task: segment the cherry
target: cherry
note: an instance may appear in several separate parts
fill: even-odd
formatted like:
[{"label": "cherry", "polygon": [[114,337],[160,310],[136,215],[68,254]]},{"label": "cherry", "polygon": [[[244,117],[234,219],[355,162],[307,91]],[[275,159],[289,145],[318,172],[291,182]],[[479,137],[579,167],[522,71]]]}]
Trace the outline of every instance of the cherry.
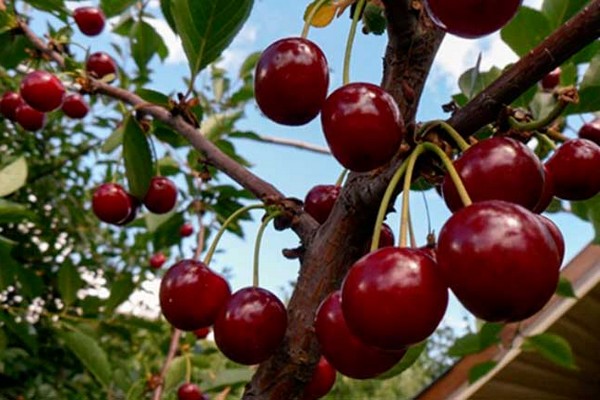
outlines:
[{"label": "cherry", "polygon": [[37,70],[27,74],[21,82],[20,89],[20,93],[24,101],[33,108],[41,112],[47,112],[52,111],[58,108],[62,105],[65,94],[65,90],[61,81],[54,75],[46,71]]},{"label": "cherry", "polygon": [[80,31],[88,36],[94,36],[99,35],[103,31],[105,24],[105,16],[101,9],[94,7],[78,7],[73,12],[74,19]]},{"label": "cherry", "polygon": [[[505,137],[495,137],[478,142],[465,151],[454,163],[456,169],[462,180],[465,187],[473,202],[496,199],[516,203],[533,210],[539,200],[544,186],[544,174],[542,164],[532,150],[523,144],[513,139]],[[448,207],[454,212],[463,206],[455,186],[448,174],[446,174],[442,186],[443,197]]]},{"label": "cherry", "polygon": [[177,198],[177,189],[174,183],[168,178],[161,176],[154,176],[151,180],[149,188],[143,200],[144,205],[152,212],[158,214],[163,214],[172,210],[175,206]]},{"label": "cherry", "polygon": [[95,189],[92,200],[92,207],[94,213],[101,221],[112,224],[118,224],[124,222],[131,215],[133,206],[131,197],[120,184],[112,183],[104,183]]},{"label": "cherry", "polygon": [[536,205],[533,209],[533,212],[537,213],[541,213],[545,211],[548,207],[552,201],[554,197],[554,183],[551,172],[549,170],[546,164],[543,165],[544,175],[544,183],[541,195]]},{"label": "cherry", "polygon": [[321,224],[326,221],[338,197],[342,187],[335,185],[317,185],[310,190],[307,194],[304,201],[304,210],[318,222]]},{"label": "cherry", "polygon": [[162,267],[162,266],[166,261],[166,257],[163,252],[158,252],[154,254],[153,254],[150,259],[150,264],[151,268],[156,269],[158,269]]},{"label": "cherry", "polygon": [[565,250],[565,244],[564,239],[560,230],[556,224],[551,220],[545,216],[539,215],[538,218],[546,228],[551,235],[556,245],[557,250],[559,255],[561,265],[564,258]]},{"label": "cherry", "polygon": [[86,70],[91,76],[95,78],[100,79],[108,75],[117,73],[117,66],[114,60],[107,54],[103,52],[96,52],[89,56],[86,62]]},{"label": "cherry", "polygon": [[519,321],[529,317],[541,310],[554,293],[559,279],[560,256],[555,242],[550,233],[539,220],[539,216],[516,204],[497,200],[493,200],[473,204],[458,211],[450,217],[441,230],[438,239],[437,258],[440,269],[454,294],[467,309],[477,317],[490,322],[510,322]]},{"label": "cherry", "polygon": [[541,87],[545,90],[549,91],[553,90],[556,86],[558,86],[560,82],[561,72],[562,72],[560,67],[557,67],[546,75],[542,79],[540,82]]},{"label": "cherry", "polygon": [[180,228],[179,232],[181,237],[188,237],[192,235],[194,231],[193,225],[191,223],[187,222],[180,227]]},{"label": "cherry", "polygon": [[547,166],[553,178],[554,193],[556,197],[566,200],[584,200],[592,197],[600,191],[600,175],[594,171],[600,171],[600,147],[593,142],[586,139],[571,139],[563,143],[546,163]]},{"label": "cherry", "polygon": [[404,355],[405,351],[387,351],[365,344],[353,335],[346,324],[342,310],[342,302],[340,290],[332,293],[323,300],[316,312],[315,325],[315,330],[322,354],[337,371],[344,375],[354,379],[369,379],[381,374],[395,365]]},{"label": "cherry", "polygon": [[0,113],[6,118],[12,121],[16,121],[16,108],[25,103],[19,93],[9,91],[5,92],[0,100]]},{"label": "cherry", "polygon": [[249,365],[257,364],[269,358],[282,342],[287,326],[287,313],[284,305],[275,295],[267,290],[257,287],[248,287],[239,290],[233,294],[219,313],[214,324],[214,334],[216,345],[226,357],[240,364]]},{"label": "cherry", "polygon": [[452,1],[444,0],[425,0],[425,6],[431,19],[441,28],[449,33],[466,38],[475,38],[489,34],[499,29],[505,25],[513,18],[522,2],[522,0],[505,0],[501,1],[479,0],[456,0]]},{"label": "cherry", "polygon": [[71,118],[76,119],[82,119],[86,116],[89,111],[89,107],[80,94],[74,93],[66,96],[63,103],[61,108],[65,115]]},{"label": "cherry", "polygon": [[185,331],[191,331],[212,325],[217,317],[219,310],[224,306],[231,295],[230,286],[224,278],[210,270],[204,263],[190,259],[186,259],[178,262],[168,269],[161,282],[159,293],[161,311],[169,323],[176,328]]},{"label": "cherry", "polygon": [[352,171],[361,172],[366,172],[381,166],[390,161],[399,148],[405,133],[404,124],[399,110],[393,98],[386,92],[378,86],[368,83],[351,83],[339,88],[328,96],[324,104],[321,114],[321,121],[324,134],[332,154],[343,166]]},{"label": "cherry", "polygon": [[45,126],[46,120],[46,114],[42,112],[36,110],[28,105],[24,103],[17,107],[15,111],[15,121],[25,130],[34,132],[41,129]]},{"label": "cherry", "polygon": [[305,400],[316,400],[326,395],[332,388],[335,383],[336,377],[336,371],[326,359],[325,357],[321,356],[316,366],[310,381],[305,388],[302,399]]},{"label": "cherry", "polygon": [[326,57],[318,46],[307,39],[294,37],[278,40],[265,49],[260,58],[256,67],[254,87],[256,100],[259,107],[266,116],[277,123],[294,126],[306,124],[317,116],[326,97],[329,83],[329,72]]},{"label": "cherry", "polygon": [[205,339],[209,334],[211,330],[210,327],[204,327],[194,330],[193,332],[197,339]]},{"label": "cherry", "polygon": [[366,344],[388,350],[399,350],[425,339],[436,329],[445,313],[448,301],[448,289],[439,273],[436,263],[421,250],[409,248],[387,247],[370,253],[361,258],[351,267],[342,285],[342,307],[345,319],[350,331]]},{"label": "cherry", "polygon": [[183,384],[178,388],[177,395],[178,400],[202,400],[206,397],[202,393],[198,385],[189,382]]},{"label": "cherry", "polygon": [[116,224],[116,225],[123,226],[127,225],[133,221],[134,221],[137,216],[137,214],[141,205],[140,201],[134,196],[129,193],[128,194],[131,204],[131,210],[127,217],[122,221]]},{"label": "cherry", "polygon": [[598,145],[600,145],[600,118],[597,118],[587,123],[583,124],[578,133],[579,138],[587,139],[592,141]]},{"label": "cherry", "polygon": [[389,247],[394,246],[395,239],[394,234],[392,230],[389,225],[383,223],[381,227],[380,236],[378,247],[378,248]]}]

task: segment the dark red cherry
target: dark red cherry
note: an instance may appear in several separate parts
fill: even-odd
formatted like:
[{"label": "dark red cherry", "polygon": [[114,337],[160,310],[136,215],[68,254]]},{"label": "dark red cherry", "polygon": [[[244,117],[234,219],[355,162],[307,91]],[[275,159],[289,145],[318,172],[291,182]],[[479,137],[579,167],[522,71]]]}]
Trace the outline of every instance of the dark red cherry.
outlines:
[{"label": "dark red cherry", "polygon": [[342,187],[335,185],[317,185],[310,190],[307,194],[304,201],[304,210],[318,222],[321,224],[326,221],[338,197]]},{"label": "dark red cherry", "polygon": [[101,79],[106,76],[112,74],[117,74],[117,66],[114,60],[107,54],[103,52],[96,52],[89,56],[86,62],[86,70],[93,78]]},{"label": "dark red cherry", "polygon": [[560,67],[557,67],[546,75],[540,82],[541,87],[545,90],[550,91],[552,90],[559,85],[560,81],[561,73],[562,72]]},{"label": "dark red cherry", "polygon": [[25,130],[33,132],[41,129],[45,126],[46,120],[46,114],[42,112],[36,110],[24,103],[23,105],[18,106],[15,112],[15,121]]},{"label": "dark red cherry", "polygon": [[592,141],[598,145],[600,145],[600,118],[597,118],[587,123],[583,124],[578,133],[578,136],[583,139],[587,139]]},{"label": "dark red cherry", "polygon": [[424,340],[437,328],[446,310],[448,299],[448,289],[439,273],[439,269],[433,260],[418,249],[393,247],[387,247],[365,255],[352,266],[342,284],[342,307],[345,319],[350,331],[366,344],[388,350],[399,350]]},{"label": "dark red cherry", "polygon": [[176,328],[185,331],[193,331],[213,324],[220,310],[227,302],[231,295],[230,287],[225,279],[212,271],[203,262],[187,259],[178,262],[168,269],[161,282],[159,293],[161,311],[169,323]]},{"label": "dark red cherry", "polygon": [[143,200],[144,205],[152,212],[158,214],[163,214],[172,210],[175,206],[177,198],[177,189],[174,183],[168,178],[161,176],[154,176],[151,180],[149,188]]},{"label": "dark red cherry", "polygon": [[317,310],[315,321],[315,330],[322,354],[337,371],[346,376],[356,379],[369,379],[381,374],[395,365],[404,355],[405,351],[387,351],[365,344],[353,335],[346,324],[342,311],[341,294],[339,290],[325,298]]},{"label": "dark red cherry", "polygon": [[235,292],[219,313],[213,328],[216,345],[226,357],[240,364],[249,365],[257,364],[269,358],[282,342],[287,326],[287,313],[284,305],[275,295],[267,290],[257,287],[246,287]]},{"label": "dark red cherry", "polygon": [[394,246],[395,239],[394,234],[390,226],[385,223],[383,223],[381,227],[380,236],[378,247],[378,248],[389,247]]},{"label": "dark red cherry", "polygon": [[137,215],[138,212],[141,205],[140,201],[134,196],[129,193],[128,194],[131,204],[131,210],[127,217],[122,221],[116,224],[116,225],[121,226],[125,226],[127,225],[136,219]]},{"label": "dark red cherry", "polygon": [[20,89],[21,96],[25,102],[33,108],[41,112],[47,112],[52,111],[58,108],[62,105],[65,94],[65,90],[61,81],[54,75],[46,71],[37,70],[29,73],[25,76],[21,82]]},{"label": "dark red cherry", "polygon": [[[523,144],[513,139],[505,137],[495,137],[478,142],[465,151],[454,163],[456,169],[462,180],[465,187],[473,202],[496,199],[516,203],[533,210],[539,200],[544,186],[544,174],[542,164],[532,150]],[[455,186],[448,173],[446,174],[442,186],[443,197],[450,210],[455,211],[463,206]]]},{"label": "dark red cherry", "polygon": [[94,192],[92,200],[92,207],[94,213],[101,221],[112,224],[118,224],[123,222],[131,215],[133,206],[131,197],[120,184],[113,183],[104,183],[97,187]]},{"label": "dark red cherry", "polygon": [[552,201],[554,197],[554,183],[551,172],[549,170],[546,164],[543,164],[544,176],[544,183],[542,192],[539,200],[535,207],[533,208],[533,212],[537,213],[541,213],[545,211],[548,207]]},{"label": "dark red cherry", "polygon": [[263,113],[270,119],[278,123],[286,125],[304,125],[316,117],[321,109],[326,97],[329,83],[329,72],[326,57],[318,46],[307,39],[294,37],[278,40],[264,50],[256,66],[254,87],[257,104]]},{"label": "dark red cherry", "polygon": [[202,400],[205,398],[200,389],[196,384],[190,383],[189,382],[183,384],[178,388],[177,395],[178,400]]},{"label": "dark red cherry", "polygon": [[564,258],[565,252],[565,244],[564,239],[560,230],[556,224],[551,220],[545,216],[539,215],[538,217],[539,219],[551,235],[556,245],[558,251],[561,265]]},{"label": "dark red cherry", "polygon": [[331,391],[336,379],[336,371],[326,359],[325,357],[321,356],[316,366],[311,379],[305,388],[303,395],[302,400],[315,400],[321,398]]},{"label": "dark red cherry", "polygon": [[193,225],[191,223],[187,222],[180,227],[180,231],[179,232],[181,237],[188,237],[192,235],[194,231]]},{"label": "dark red cherry", "polygon": [[197,339],[205,339],[209,334],[211,330],[211,328],[209,327],[205,327],[194,330],[193,332]]},{"label": "dark red cherry", "polygon": [[89,107],[81,95],[77,93],[73,93],[66,96],[62,105],[62,110],[64,114],[71,118],[76,119],[82,119],[86,116],[89,111]]},{"label": "dark red cherry", "polygon": [[105,16],[101,9],[95,7],[91,7],[78,7],[73,12],[74,19],[80,31],[88,36],[94,36],[98,35],[103,31],[105,24]]},{"label": "dark red cherry", "polygon": [[325,101],[321,114],[321,121],[326,140],[333,155],[341,165],[352,171],[365,172],[380,167],[390,161],[399,148],[405,133],[404,123],[399,110],[393,98],[386,92],[378,86],[368,83],[352,83],[336,89]]},{"label": "dark red cherry", "polygon": [[490,322],[507,322],[520,321],[533,315],[543,308],[555,291],[559,279],[560,256],[555,242],[550,233],[539,220],[539,216],[514,203],[493,200],[473,204],[458,211],[450,217],[441,230],[438,239],[437,258],[439,267],[454,294],[467,309],[477,317]]},{"label": "dark red cherry", "polygon": [[522,0],[504,0],[500,1],[480,0],[425,0],[425,5],[429,15],[434,22],[441,28],[449,33],[466,38],[475,38],[489,34],[501,28],[511,20],[521,5]]},{"label": "dark red cherry", "polygon": [[5,92],[0,100],[0,113],[6,118],[12,121],[16,121],[16,108],[25,103],[19,93],[9,91]]},{"label": "dark red cherry", "polygon": [[162,266],[166,261],[166,257],[163,252],[158,252],[154,254],[153,254],[150,259],[150,264],[151,268],[156,269],[158,269],[162,267]]},{"label": "dark red cherry", "polygon": [[553,177],[554,195],[559,198],[566,200],[583,200],[591,198],[600,191],[600,175],[594,171],[600,171],[600,147],[590,140],[584,139],[572,139],[563,143],[546,163],[549,170]]}]

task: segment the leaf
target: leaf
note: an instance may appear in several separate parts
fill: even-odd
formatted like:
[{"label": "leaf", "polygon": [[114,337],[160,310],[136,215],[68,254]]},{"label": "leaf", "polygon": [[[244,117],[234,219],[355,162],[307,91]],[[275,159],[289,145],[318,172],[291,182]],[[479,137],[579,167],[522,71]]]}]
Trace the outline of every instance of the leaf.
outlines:
[{"label": "leaf", "polygon": [[378,380],[383,380],[391,378],[396,376],[400,374],[406,370],[414,364],[420,356],[425,349],[427,344],[427,340],[417,344],[410,347],[399,362],[396,365],[386,372],[374,378]]},{"label": "leaf", "polygon": [[473,333],[469,333],[455,340],[454,344],[449,348],[447,352],[449,356],[454,357],[462,357],[467,355],[472,354],[478,353],[481,349],[479,336]]},{"label": "leaf", "polygon": [[112,283],[109,297],[106,301],[105,305],[107,313],[111,313],[113,311],[121,304],[127,300],[135,289],[135,284],[134,284],[132,275],[125,273],[121,275]]},{"label": "leaf", "polygon": [[177,32],[182,40],[183,47],[187,56],[193,78],[205,67],[219,57],[224,49],[230,44],[245,22],[249,15],[253,5],[253,0],[171,0],[171,14],[174,20]]},{"label": "leaf", "polygon": [[504,325],[500,323],[495,323],[485,322],[482,326],[478,334],[480,341],[480,350],[483,350],[495,344],[500,343],[500,339],[499,335],[504,327]]},{"label": "leaf", "polygon": [[16,34],[12,31],[1,33],[0,36],[0,43],[3,43],[0,47],[0,65],[7,69],[11,69],[15,68],[29,57],[27,50],[32,47],[28,39],[23,35]]},{"label": "leaf", "polygon": [[479,363],[473,366],[469,371],[468,376],[469,384],[473,383],[485,375],[493,369],[497,365],[497,361],[487,361],[485,362]]},{"label": "leaf", "polygon": [[158,165],[160,169],[161,175],[166,176],[172,176],[177,174],[181,172],[180,164],[172,157],[168,155],[158,160]]},{"label": "leaf", "polygon": [[16,191],[25,185],[27,179],[28,171],[27,163],[24,157],[20,157],[0,170],[0,197],[3,197]]},{"label": "leaf", "polygon": [[247,56],[243,62],[240,68],[239,73],[239,78],[243,80],[251,76],[254,71],[262,53],[260,52],[254,52]]},{"label": "leaf", "polygon": [[113,131],[105,141],[101,147],[101,151],[106,154],[110,153],[120,146],[123,142],[124,130],[124,126],[120,125]]},{"label": "leaf", "polygon": [[544,333],[532,336],[526,338],[522,346],[523,350],[528,351],[537,351],[538,353],[554,363],[560,366],[570,369],[577,369],[570,344],[562,337],[558,335],[550,333]]},{"label": "leaf", "polygon": [[150,233],[154,233],[160,226],[171,218],[172,218],[175,213],[174,209],[173,211],[163,214],[159,214],[149,213],[144,216],[147,228]]},{"label": "leaf", "polygon": [[576,13],[589,3],[589,0],[544,0],[541,10],[548,20],[553,30],[561,26]]},{"label": "leaf", "polygon": [[566,110],[566,114],[577,114],[589,112],[598,111],[600,107],[597,100],[600,96],[600,54],[593,57],[583,77],[579,87],[579,103],[570,105]]},{"label": "leaf", "polygon": [[363,21],[364,25],[368,32],[377,35],[381,35],[384,33],[387,26],[387,20],[385,16],[384,9],[380,6],[373,3],[369,2],[366,6],[363,13]]},{"label": "leaf", "polygon": [[[552,32],[548,19],[542,12],[528,7],[522,6],[517,14],[501,31],[501,38],[519,57],[523,56],[532,49],[544,39]],[[522,33],[527,32],[527,34]]]},{"label": "leaf", "polygon": [[153,241],[154,249],[160,249],[167,248],[180,242],[179,230],[185,221],[182,213],[173,213],[169,219],[160,224],[154,233]]},{"label": "leaf", "polygon": [[29,210],[26,205],[8,201],[0,198],[0,223],[20,222],[25,219],[33,220],[37,219],[37,215],[33,211]]},{"label": "leaf", "polygon": [[28,4],[40,10],[45,11],[59,13],[63,17],[67,15],[67,11],[64,4],[64,1],[60,0],[27,0]]},{"label": "leaf", "polygon": [[173,359],[165,375],[164,386],[164,390],[168,391],[174,388],[185,380],[186,370],[186,356],[180,356]]},{"label": "leaf", "polygon": [[235,369],[227,369],[219,372],[212,379],[208,378],[203,386],[204,389],[208,391],[215,391],[229,386],[242,385],[246,383],[250,380],[254,373],[251,369],[247,368],[239,368]]},{"label": "leaf", "polygon": [[128,117],[124,125],[123,152],[126,174],[129,185],[129,192],[138,199],[142,199],[149,188],[150,182],[155,170],[150,145],[146,136],[139,124],[132,117]]},{"label": "leaf", "polygon": [[162,37],[157,33],[156,29],[146,22],[142,20],[136,22],[131,29],[131,36],[130,36],[132,43],[131,48],[131,52],[136,64],[140,70],[145,70],[147,65],[155,54],[158,55],[161,60],[163,60],[167,57],[169,52]]},{"label": "leaf", "polygon": [[105,388],[109,388],[112,378],[111,367],[106,354],[97,342],[93,338],[78,331],[70,332],[58,332],[59,336],[65,343],[66,347],[70,349],[81,362]]},{"label": "leaf", "polygon": [[167,143],[173,147],[177,148],[187,146],[188,144],[187,140],[182,136],[171,128],[164,124],[159,121],[154,120],[153,123],[154,128],[153,131],[154,136],[160,140]]},{"label": "leaf", "polygon": [[150,89],[139,88],[135,93],[147,102],[167,107],[169,106],[169,97],[163,93]]},{"label": "leaf", "polygon": [[14,285],[15,279],[16,270],[21,267],[14,259],[11,254],[13,247],[15,243],[4,237],[0,235],[0,260],[3,260],[0,264],[0,291],[2,291],[11,285]]},{"label": "leaf", "polygon": [[556,294],[562,297],[571,298],[577,298],[571,282],[570,280],[563,276],[561,276],[558,283],[556,290]]},{"label": "leaf", "polygon": [[61,295],[63,302],[68,305],[72,304],[76,299],[77,291],[83,287],[84,283],[79,274],[79,273],[74,265],[70,263],[63,263],[58,273],[58,289]]},{"label": "leaf", "polygon": [[469,99],[473,98],[477,94],[500,76],[502,71],[498,68],[494,67],[486,72],[480,72],[477,66],[464,72],[460,77],[458,83],[462,93]]},{"label": "leaf", "polygon": [[100,6],[107,18],[110,18],[119,14],[120,14],[128,8],[135,4],[137,0],[100,0]]},{"label": "leaf", "polygon": [[[314,15],[310,22],[311,26],[320,28],[325,27],[330,24],[334,17],[337,11],[338,6],[331,3],[333,2],[329,0],[324,2],[319,8]],[[314,8],[320,0],[315,0],[307,6],[304,13],[303,20],[306,22],[312,12]]]},{"label": "leaf", "polygon": [[160,0],[160,5],[163,15],[169,26],[173,32],[177,32],[177,30],[173,16],[171,12],[172,4],[172,0]]}]

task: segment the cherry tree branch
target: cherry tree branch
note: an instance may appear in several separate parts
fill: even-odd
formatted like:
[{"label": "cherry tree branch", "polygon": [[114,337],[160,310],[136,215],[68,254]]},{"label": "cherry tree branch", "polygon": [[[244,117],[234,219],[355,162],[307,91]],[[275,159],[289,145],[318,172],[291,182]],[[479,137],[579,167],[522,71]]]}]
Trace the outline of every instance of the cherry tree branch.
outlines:
[{"label": "cherry tree branch", "polygon": [[320,146],[310,143],[302,141],[284,138],[276,137],[265,135],[259,135],[259,141],[266,143],[268,143],[291,147],[295,148],[309,151],[321,154],[331,155],[330,150],[326,147]]},{"label": "cherry tree branch", "polygon": [[152,400],[161,400],[162,391],[164,384],[164,380],[167,372],[176,354],[178,349],[182,332],[174,327],[173,330],[170,341],[169,348],[168,352],[158,377],[158,384],[154,391],[152,396]]}]

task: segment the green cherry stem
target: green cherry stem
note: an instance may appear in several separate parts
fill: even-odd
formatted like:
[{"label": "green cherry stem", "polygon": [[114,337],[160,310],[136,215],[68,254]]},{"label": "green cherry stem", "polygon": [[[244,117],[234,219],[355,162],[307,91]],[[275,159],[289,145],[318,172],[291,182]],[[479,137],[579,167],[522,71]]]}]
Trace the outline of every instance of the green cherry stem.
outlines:
[{"label": "green cherry stem", "polygon": [[308,35],[309,31],[312,21],[321,7],[329,0],[320,0],[315,3],[314,4],[306,18],[301,35],[302,38],[306,38]]},{"label": "green cherry stem", "polygon": [[425,135],[431,130],[437,127],[441,128],[451,137],[462,152],[466,151],[470,146],[462,136],[451,126],[443,120],[434,120],[426,123],[421,127],[417,133],[416,137],[421,138]]},{"label": "green cherry stem", "polygon": [[185,355],[186,367],[185,379],[186,383],[190,383],[191,382],[192,368],[191,358],[189,353],[188,351]]},{"label": "green cherry stem", "polygon": [[340,174],[337,180],[335,185],[338,186],[342,186],[343,183],[346,176],[348,172],[347,168],[346,170],[345,168]]},{"label": "green cherry stem", "polygon": [[556,143],[550,139],[547,135],[542,133],[537,133],[539,134],[536,134],[537,139],[542,143],[543,143],[552,149],[555,150],[557,147]]},{"label": "green cherry stem", "polygon": [[220,239],[230,223],[231,223],[241,215],[244,213],[254,209],[264,209],[266,206],[262,204],[253,204],[241,208],[237,210],[228,217],[221,226],[214,239],[204,259],[204,264],[208,266],[210,263],[213,255],[216,250],[217,245]]},{"label": "green cherry stem", "polygon": [[425,149],[434,153],[438,156],[444,165],[453,182],[462,201],[464,206],[466,207],[472,204],[472,200],[471,200],[465,187],[452,162],[448,157],[443,150],[434,144],[426,142],[421,144]]},{"label": "green cherry stem", "polygon": [[401,217],[400,230],[399,247],[406,247],[408,232],[410,215],[409,211],[410,195],[410,186],[412,181],[412,177],[417,159],[425,150],[425,148],[423,144],[416,147],[410,155],[407,161],[407,166],[404,178],[402,201]]},{"label": "green cherry stem", "polygon": [[543,128],[549,125],[560,116],[565,109],[571,102],[563,100],[559,100],[548,114],[542,118],[528,122],[519,122],[512,116],[508,118],[509,123],[510,127],[516,130],[521,131],[535,131]]},{"label": "green cherry stem", "polygon": [[409,209],[408,222],[408,228],[409,232],[410,244],[411,248],[417,248],[415,234],[412,221],[412,217]]},{"label": "green cherry stem", "polygon": [[259,284],[259,261],[260,249],[263,235],[266,228],[271,221],[282,213],[278,212],[273,212],[275,213],[268,214],[264,217],[262,222],[258,230],[255,242],[253,262],[253,286],[258,288]]},{"label": "green cherry stem", "polygon": [[160,165],[154,141],[150,135],[148,135],[148,141],[150,145],[151,151],[155,161],[156,172],[156,176],[161,176],[160,169]]},{"label": "green cherry stem", "polygon": [[365,5],[365,0],[358,0],[353,16],[352,24],[351,25],[347,40],[343,68],[343,84],[345,85],[350,82],[350,64],[352,49],[359,17],[362,13],[363,9]]}]

